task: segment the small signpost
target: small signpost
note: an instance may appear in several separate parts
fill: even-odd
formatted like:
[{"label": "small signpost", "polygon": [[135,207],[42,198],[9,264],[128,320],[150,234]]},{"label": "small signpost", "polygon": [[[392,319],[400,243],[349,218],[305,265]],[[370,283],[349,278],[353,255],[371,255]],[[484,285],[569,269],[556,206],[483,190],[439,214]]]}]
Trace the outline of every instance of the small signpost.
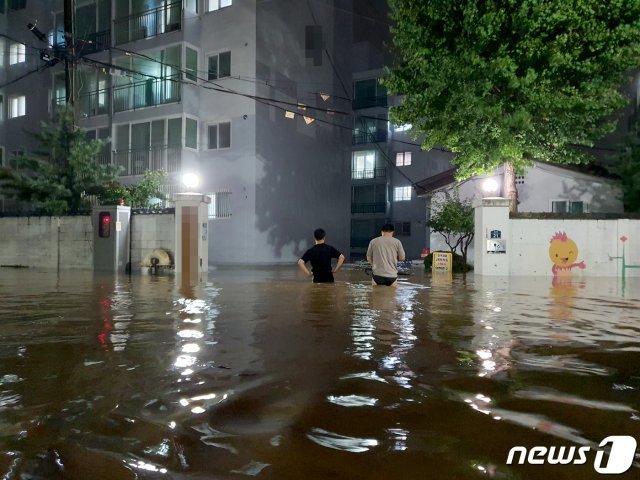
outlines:
[{"label": "small signpost", "polygon": [[452,272],[452,253],[448,252],[433,252],[432,273],[441,272]]}]

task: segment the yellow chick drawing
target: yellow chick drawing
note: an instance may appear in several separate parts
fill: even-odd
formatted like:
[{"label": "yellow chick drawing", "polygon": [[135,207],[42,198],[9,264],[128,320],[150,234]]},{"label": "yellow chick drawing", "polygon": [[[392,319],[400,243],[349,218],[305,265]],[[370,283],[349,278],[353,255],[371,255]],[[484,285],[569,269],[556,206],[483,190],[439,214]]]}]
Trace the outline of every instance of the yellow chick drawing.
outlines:
[{"label": "yellow chick drawing", "polygon": [[571,274],[571,270],[576,267],[582,269],[586,268],[584,261],[575,264],[578,256],[578,248],[575,242],[569,238],[565,232],[558,232],[550,239],[549,256],[553,264],[552,271],[554,275]]}]

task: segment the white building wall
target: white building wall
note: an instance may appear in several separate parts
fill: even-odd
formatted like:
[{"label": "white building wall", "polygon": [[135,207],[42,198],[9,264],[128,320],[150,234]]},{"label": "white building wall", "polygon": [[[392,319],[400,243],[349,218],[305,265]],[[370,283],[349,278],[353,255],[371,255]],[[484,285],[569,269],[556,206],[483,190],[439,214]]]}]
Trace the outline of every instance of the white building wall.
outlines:
[{"label": "white building wall", "polygon": [[[519,199],[518,212],[552,212],[551,201],[556,200],[581,201],[585,204],[585,212],[594,213],[623,213],[622,194],[618,186],[611,180],[549,165],[536,163],[533,167],[528,169],[524,177],[524,184],[517,184]],[[502,170],[498,169],[494,175],[490,175],[474,177],[459,184],[456,188],[461,199],[466,200],[477,201],[489,195],[483,190],[483,183],[488,177],[496,180],[500,188],[502,184]],[[440,233],[430,232],[430,251],[450,251]],[[431,205],[445,198],[445,191],[451,193],[452,187],[433,193]],[[469,263],[473,263],[473,245],[470,245],[468,255]]]}]

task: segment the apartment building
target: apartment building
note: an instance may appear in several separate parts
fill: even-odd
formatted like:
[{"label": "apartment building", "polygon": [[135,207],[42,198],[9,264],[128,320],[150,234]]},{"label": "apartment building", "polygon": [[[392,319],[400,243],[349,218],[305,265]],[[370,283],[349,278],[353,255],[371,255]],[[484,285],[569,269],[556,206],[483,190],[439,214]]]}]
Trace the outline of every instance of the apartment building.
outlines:
[{"label": "apartment building", "polygon": [[146,170],[164,169],[170,173],[170,192],[181,192],[180,175],[195,172],[201,177],[200,191],[211,195],[209,261],[215,264],[268,264],[293,262],[312,242],[311,231],[319,226],[327,230],[331,243],[344,252],[349,252],[350,163],[352,124],[350,94],[352,28],[351,2],[280,0],[74,0],[66,3],[73,6],[72,32],[65,30],[65,1],[0,0],[0,59],[0,154],[3,165],[10,165],[13,157],[34,148],[28,131],[37,131],[41,121],[49,121],[70,93],[81,124],[91,138],[109,138],[111,142],[97,161],[120,165],[122,183],[136,182]]},{"label": "apartment building", "polygon": [[427,225],[429,210],[429,199],[417,195],[415,186],[418,182],[451,168],[451,153],[436,149],[426,152],[421,150],[419,144],[408,136],[411,125],[392,125],[389,121],[389,107],[400,101],[397,97],[389,96],[378,80],[384,77],[384,67],[392,64],[392,58],[387,47],[391,42],[386,0],[373,0],[368,2],[354,2],[353,85],[353,125],[351,163],[351,226],[350,253],[352,259],[364,258],[369,240],[379,235],[383,224],[394,223],[396,237],[402,241],[408,258],[413,259],[419,258],[423,248],[429,248],[429,233]]}]

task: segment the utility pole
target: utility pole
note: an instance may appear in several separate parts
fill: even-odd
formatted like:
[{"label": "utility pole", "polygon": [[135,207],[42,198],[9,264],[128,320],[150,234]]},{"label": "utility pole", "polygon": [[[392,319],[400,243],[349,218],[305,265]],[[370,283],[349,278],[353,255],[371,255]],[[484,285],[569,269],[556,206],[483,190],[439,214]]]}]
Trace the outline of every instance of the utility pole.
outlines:
[{"label": "utility pole", "polygon": [[64,57],[65,69],[65,77],[66,99],[67,106],[71,108],[75,116],[76,110],[75,93],[75,82],[76,78],[75,71],[75,48],[74,44],[75,32],[75,18],[74,0],[64,0],[64,26],[65,48],[66,52]]}]

